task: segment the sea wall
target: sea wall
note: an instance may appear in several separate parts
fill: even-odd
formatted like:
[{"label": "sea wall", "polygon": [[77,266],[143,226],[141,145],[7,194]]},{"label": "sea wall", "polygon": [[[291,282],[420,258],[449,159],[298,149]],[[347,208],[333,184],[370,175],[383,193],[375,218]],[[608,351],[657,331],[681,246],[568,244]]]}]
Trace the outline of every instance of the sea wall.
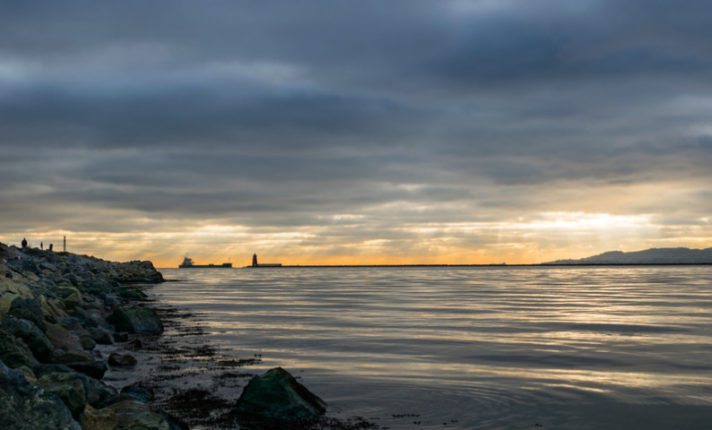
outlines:
[{"label": "sea wall", "polygon": [[101,380],[109,366],[132,366],[136,361],[128,354],[102,355],[96,345],[126,342],[132,337],[159,335],[163,330],[162,323],[151,309],[135,301],[144,297],[144,293],[131,284],[163,282],[163,278],[150,262],[136,261],[121,263],[109,262],[93,257],[0,245],[0,428],[25,429],[99,429],[132,428],[169,430],[186,428],[183,424],[161,411],[153,409],[148,402],[149,396],[138,387],[126,387],[119,391]]}]

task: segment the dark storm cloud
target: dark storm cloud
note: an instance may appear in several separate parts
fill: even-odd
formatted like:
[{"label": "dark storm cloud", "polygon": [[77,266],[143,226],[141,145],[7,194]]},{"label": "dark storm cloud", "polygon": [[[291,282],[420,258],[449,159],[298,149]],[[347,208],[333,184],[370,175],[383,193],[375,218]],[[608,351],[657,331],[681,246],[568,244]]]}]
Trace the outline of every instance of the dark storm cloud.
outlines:
[{"label": "dark storm cloud", "polygon": [[[708,114],[711,103],[712,30],[707,21],[712,7],[701,1],[543,1],[271,2],[183,1],[63,2],[6,2],[0,15],[0,167],[0,205],[12,215],[28,214],[11,226],[49,223],[53,214],[69,225],[65,208],[81,206],[164,217],[211,218],[256,225],[317,225],[334,213],[367,213],[373,220],[389,209],[379,235],[403,222],[485,220],[558,205],[565,199],[550,194],[597,184],[613,185],[682,182],[692,189],[710,180],[712,157]],[[696,215],[711,208],[697,201],[686,209]],[[647,210],[661,212],[676,202],[661,200]],[[410,212],[388,207],[398,202],[421,208]],[[40,215],[33,210],[40,202],[47,208]]]}]

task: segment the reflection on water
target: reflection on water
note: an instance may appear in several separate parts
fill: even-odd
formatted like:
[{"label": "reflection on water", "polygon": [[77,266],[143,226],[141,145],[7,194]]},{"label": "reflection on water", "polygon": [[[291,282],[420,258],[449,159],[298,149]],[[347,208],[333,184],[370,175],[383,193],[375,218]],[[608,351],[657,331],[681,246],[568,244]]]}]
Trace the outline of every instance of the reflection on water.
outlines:
[{"label": "reflection on water", "polygon": [[391,428],[530,428],[541,425],[545,428],[672,428],[712,428],[712,267],[636,267],[628,268],[360,268],[309,269],[163,270],[165,277],[172,280],[155,289],[162,300],[194,311],[216,344],[236,357],[262,353],[264,369],[279,365],[297,373],[309,387],[329,402],[332,414],[368,416]]}]

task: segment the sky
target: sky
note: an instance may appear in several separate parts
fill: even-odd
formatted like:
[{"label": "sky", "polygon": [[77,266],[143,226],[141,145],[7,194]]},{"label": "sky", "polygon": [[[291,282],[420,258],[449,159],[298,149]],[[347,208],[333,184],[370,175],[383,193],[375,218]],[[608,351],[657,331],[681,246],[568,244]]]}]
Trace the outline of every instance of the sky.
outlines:
[{"label": "sky", "polygon": [[2,1],[0,31],[0,242],[60,243],[66,234],[70,251],[121,260],[150,259],[160,266],[176,266],[186,254],[200,262],[250,263],[251,254],[288,264],[412,263],[529,263],[586,256],[614,249],[627,250],[670,246],[711,247],[712,233],[712,3],[704,1],[625,0],[321,1],[133,1]]}]

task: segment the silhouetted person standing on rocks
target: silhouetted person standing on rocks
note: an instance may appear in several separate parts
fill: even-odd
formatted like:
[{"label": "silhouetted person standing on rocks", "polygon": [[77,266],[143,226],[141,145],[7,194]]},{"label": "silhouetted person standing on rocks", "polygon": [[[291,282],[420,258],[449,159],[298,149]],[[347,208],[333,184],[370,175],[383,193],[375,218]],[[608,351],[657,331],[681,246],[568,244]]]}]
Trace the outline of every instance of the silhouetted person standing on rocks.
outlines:
[{"label": "silhouetted person standing on rocks", "polygon": [[43,250],[44,249],[43,246],[43,242],[41,242],[40,245],[40,249]]},{"label": "silhouetted person standing on rocks", "polygon": [[21,246],[24,250],[27,247],[28,243],[26,239],[27,238],[23,238],[23,239],[21,243]]},{"label": "silhouetted person standing on rocks", "polygon": [[51,253],[53,250],[53,245],[54,244],[50,243],[48,249]]}]

